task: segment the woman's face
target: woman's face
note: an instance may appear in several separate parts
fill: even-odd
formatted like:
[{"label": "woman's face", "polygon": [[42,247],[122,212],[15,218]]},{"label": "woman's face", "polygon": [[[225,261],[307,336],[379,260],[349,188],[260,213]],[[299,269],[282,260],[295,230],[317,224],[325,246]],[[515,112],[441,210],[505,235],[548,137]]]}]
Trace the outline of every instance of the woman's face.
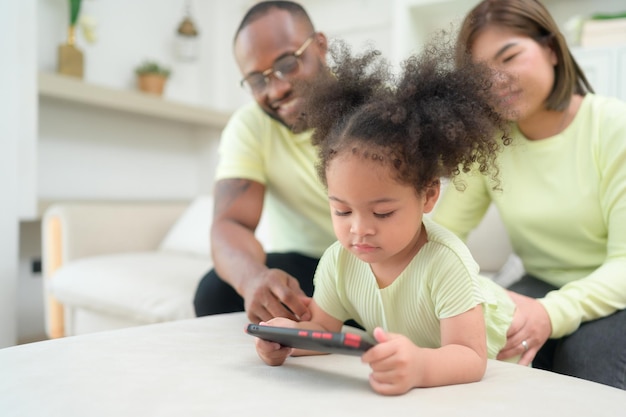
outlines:
[{"label": "woman's face", "polygon": [[472,55],[475,60],[485,62],[500,73],[496,78],[494,87],[500,103],[509,120],[521,122],[532,117],[545,110],[545,103],[552,90],[555,80],[554,67],[557,63],[557,58],[552,49],[541,44],[529,37],[499,26],[488,26],[481,31],[476,38],[471,48]]}]

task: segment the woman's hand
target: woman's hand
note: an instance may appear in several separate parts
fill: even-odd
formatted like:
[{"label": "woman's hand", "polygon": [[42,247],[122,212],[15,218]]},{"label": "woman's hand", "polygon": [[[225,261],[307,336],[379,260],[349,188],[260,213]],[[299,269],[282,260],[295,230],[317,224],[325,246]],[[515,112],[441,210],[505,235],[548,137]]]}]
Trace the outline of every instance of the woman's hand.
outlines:
[{"label": "woman's hand", "polygon": [[522,365],[529,365],[535,357],[537,353],[550,336],[552,331],[550,319],[544,307],[535,299],[509,291],[509,295],[513,300],[517,306],[512,323],[507,333],[507,340],[506,344],[496,358],[500,360],[506,359],[520,355],[520,360],[517,362]]}]

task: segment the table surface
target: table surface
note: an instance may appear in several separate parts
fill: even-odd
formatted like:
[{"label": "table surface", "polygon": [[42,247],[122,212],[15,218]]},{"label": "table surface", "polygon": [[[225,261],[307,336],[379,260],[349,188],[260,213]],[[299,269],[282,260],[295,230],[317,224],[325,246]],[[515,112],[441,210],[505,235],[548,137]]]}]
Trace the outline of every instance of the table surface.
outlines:
[{"label": "table surface", "polygon": [[533,416],[626,416],[626,391],[578,379],[498,361],[489,361],[486,376],[478,383],[414,390],[402,396],[386,397],[372,392],[367,380],[370,369],[355,356],[333,355],[291,358],[281,367],[268,367],[257,357],[252,337],[243,333],[247,320],[243,312],[64,338],[0,349],[0,416],[17,416],[241,416],[254,414],[261,416],[405,416]]}]

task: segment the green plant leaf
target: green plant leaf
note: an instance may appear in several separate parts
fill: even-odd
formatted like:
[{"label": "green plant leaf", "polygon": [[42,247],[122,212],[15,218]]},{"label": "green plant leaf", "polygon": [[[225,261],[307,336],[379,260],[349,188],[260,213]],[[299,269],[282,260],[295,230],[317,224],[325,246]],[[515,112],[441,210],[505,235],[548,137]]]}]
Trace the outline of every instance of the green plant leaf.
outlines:
[{"label": "green plant leaf", "polygon": [[626,18],[626,11],[622,12],[614,13],[611,14],[605,13],[600,13],[592,14],[591,17],[592,20],[606,20],[617,19]]},{"label": "green plant leaf", "polygon": [[170,76],[171,72],[169,68],[164,66],[153,60],[144,60],[140,65],[135,68],[135,72],[137,75],[146,74],[158,74],[164,76],[166,78]]},{"label": "green plant leaf", "polygon": [[82,0],[69,0],[70,4],[70,26],[75,26],[77,22],[80,11],[81,4]]}]

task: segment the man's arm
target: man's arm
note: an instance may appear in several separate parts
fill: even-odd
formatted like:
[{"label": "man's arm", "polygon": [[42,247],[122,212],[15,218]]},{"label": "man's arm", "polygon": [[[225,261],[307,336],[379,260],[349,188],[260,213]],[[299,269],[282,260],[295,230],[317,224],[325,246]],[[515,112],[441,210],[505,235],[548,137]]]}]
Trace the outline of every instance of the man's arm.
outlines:
[{"label": "man's arm", "polygon": [[254,234],[262,213],[265,190],[264,185],[254,181],[242,179],[225,179],[217,182],[215,192],[215,204],[214,217],[211,230],[212,254],[216,271],[221,278],[232,286],[243,299],[248,318],[253,322],[265,321],[275,317],[285,317],[295,320],[306,319],[310,316],[304,294],[297,280],[285,272],[277,269],[270,269],[265,266],[266,254]]}]

